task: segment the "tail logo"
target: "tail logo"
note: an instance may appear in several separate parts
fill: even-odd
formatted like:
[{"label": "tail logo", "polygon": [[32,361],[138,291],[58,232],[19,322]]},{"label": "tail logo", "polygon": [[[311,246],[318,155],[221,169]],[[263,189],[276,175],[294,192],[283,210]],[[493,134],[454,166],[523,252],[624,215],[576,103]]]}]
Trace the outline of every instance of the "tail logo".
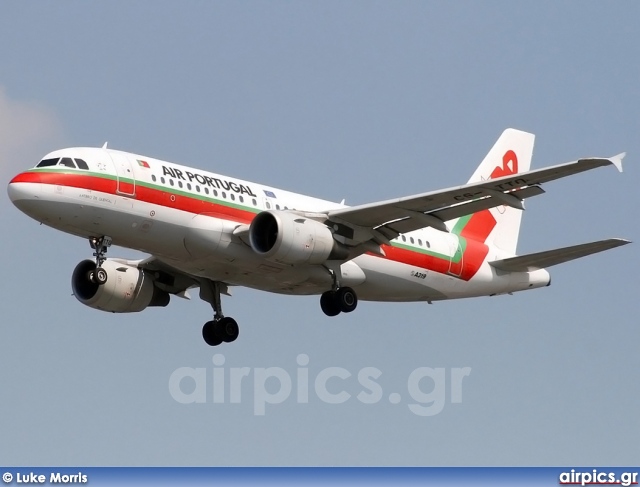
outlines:
[{"label": "tail logo", "polygon": [[[453,232],[462,237],[474,239],[484,243],[497,224],[497,221],[488,209],[470,215],[465,222],[465,218],[461,218],[458,225],[455,227]],[[516,174],[518,171],[518,160],[514,150],[509,150],[502,156],[502,164],[495,167],[489,178],[494,179],[504,176]],[[502,214],[506,211],[506,207],[502,206],[496,208]]]},{"label": "tail logo", "polygon": [[509,150],[503,155],[502,162],[502,166],[497,166],[490,175],[489,179],[494,179],[505,176],[512,175],[518,173],[518,160],[516,155],[514,151]]},{"label": "tail logo", "polygon": [[[518,162],[517,157],[514,151],[510,150],[503,155],[502,166],[497,166],[490,175],[490,179],[493,179],[505,176],[516,174],[518,171]],[[507,208],[503,205],[496,207],[497,211],[503,215]]]}]

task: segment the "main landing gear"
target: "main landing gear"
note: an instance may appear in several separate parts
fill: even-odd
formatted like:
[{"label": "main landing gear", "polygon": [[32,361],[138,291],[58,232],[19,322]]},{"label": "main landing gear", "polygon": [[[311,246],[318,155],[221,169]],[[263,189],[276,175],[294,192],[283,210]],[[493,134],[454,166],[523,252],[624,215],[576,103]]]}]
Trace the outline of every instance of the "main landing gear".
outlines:
[{"label": "main landing gear", "polygon": [[356,293],[351,287],[342,287],[335,291],[334,290],[328,291],[322,294],[320,300],[320,305],[324,313],[328,316],[335,316],[342,312],[348,313],[354,311],[358,302]]},{"label": "main landing gear", "polygon": [[220,295],[223,288],[227,289],[222,283],[208,280],[201,283],[200,292],[201,299],[210,303],[214,311],[214,319],[204,324],[202,331],[203,338],[208,345],[213,346],[217,346],[224,342],[229,343],[235,341],[239,334],[239,328],[236,321],[232,318],[223,316]]},{"label": "main landing gear", "polygon": [[336,274],[333,270],[330,270],[334,282],[332,290],[324,292],[321,296],[320,301],[320,305],[323,312],[328,316],[335,316],[342,312],[348,313],[353,311],[356,309],[358,301],[355,291],[349,287],[340,287]]},{"label": "main landing gear", "polygon": [[89,240],[91,248],[95,251],[93,255],[96,259],[96,266],[94,270],[89,271],[89,280],[94,283],[99,285],[103,285],[107,282],[108,276],[106,271],[101,267],[106,259],[105,255],[106,255],[108,249],[112,244],[112,239],[106,235],[102,237],[91,237]]}]

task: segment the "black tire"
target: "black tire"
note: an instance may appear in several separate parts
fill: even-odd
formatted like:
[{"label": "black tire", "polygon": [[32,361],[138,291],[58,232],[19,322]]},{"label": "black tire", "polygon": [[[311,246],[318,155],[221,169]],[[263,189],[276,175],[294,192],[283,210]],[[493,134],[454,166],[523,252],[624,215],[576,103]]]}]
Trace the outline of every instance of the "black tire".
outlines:
[{"label": "black tire", "polygon": [[213,321],[209,321],[203,326],[202,333],[203,338],[206,343],[210,346],[217,346],[221,344],[223,340],[220,333],[220,327],[218,326],[218,322]]},{"label": "black tire", "polygon": [[341,308],[336,298],[336,293],[333,291],[327,291],[321,295],[320,301],[320,305],[322,310],[326,315],[331,317],[337,315],[341,312]]},{"label": "black tire", "polygon": [[220,335],[223,341],[227,343],[231,343],[237,339],[239,334],[239,327],[237,323],[234,319],[229,317],[225,317],[220,320],[217,325],[218,325]]},{"label": "black tire", "polygon": [[99,285],[103,285],[107,282],[108,278],[108,274],[107,273],[103,268],[99,267],[97,267],[93,275],[93,279],[95,283]]},{"label": "black tire", "polygon": [[336,293],[336,301],[341,311],[347,313],[351,312],[356,309],[358,301],[357,296],[355,292],[352,288],[348,287],[341,287]]}]

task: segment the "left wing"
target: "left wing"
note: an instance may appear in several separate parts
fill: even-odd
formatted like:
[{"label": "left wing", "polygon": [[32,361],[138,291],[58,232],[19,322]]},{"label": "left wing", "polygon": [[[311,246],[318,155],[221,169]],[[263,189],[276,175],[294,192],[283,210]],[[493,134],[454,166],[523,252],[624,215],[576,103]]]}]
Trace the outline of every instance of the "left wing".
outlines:
[{"label": "left wing", "polygon": [[444,222],[486,209],[503,205],[524,209],[522,199],[544,193],[538,185],[602,166],[613,165],[622,173],[622,161],[625,153],[608,158],[588,158],[545,168],[473,183],[462,186],[385,201],[328,211],[326,224],[334,228],[336,235],[344,238],[347,245],[355,246],[372,240],[378,244],[388,244],[390,240],[402,233],[430,226],[443,231],[448,231]]},{"label": "left wing", "polygon": [[155,285],[160,289],[170,294],[186,299],[191,299],[187,290],[201,286],[199,281],[190,275],[180,271],[152,256],[141,260],[131,260],[116,258],[109,259],[111,260],[147,271],[151,274]]}]

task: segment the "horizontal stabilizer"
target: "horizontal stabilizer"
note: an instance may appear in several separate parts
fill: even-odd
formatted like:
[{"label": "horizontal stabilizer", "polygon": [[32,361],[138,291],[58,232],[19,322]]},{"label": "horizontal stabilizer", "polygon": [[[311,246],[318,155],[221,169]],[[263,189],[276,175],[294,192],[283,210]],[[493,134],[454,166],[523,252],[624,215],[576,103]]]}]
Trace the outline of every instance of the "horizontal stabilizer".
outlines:
[{"label": "horizontal stabilizer", "polygon": [[502,271],[513,272],[528,272],[562,263],[631,243],[629,240],[614,238],[605,240],[583,244],[530,254],[489,262],[491,266]]}]

